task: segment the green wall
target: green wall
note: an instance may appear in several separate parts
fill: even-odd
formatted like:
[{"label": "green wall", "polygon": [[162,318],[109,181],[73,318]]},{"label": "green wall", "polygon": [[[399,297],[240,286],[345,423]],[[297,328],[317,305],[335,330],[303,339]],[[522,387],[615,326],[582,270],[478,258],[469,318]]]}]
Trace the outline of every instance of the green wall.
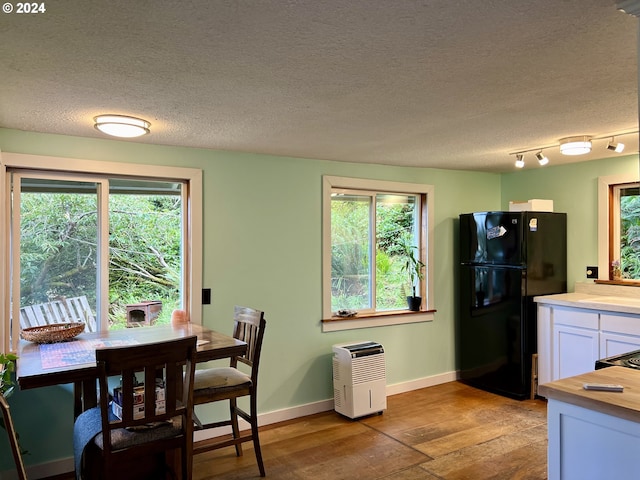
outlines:
[{"label": "green wall", "polygon": [[[387,363],[387,382],[391,385],[454,371],[455,276],[457,219],[460,212],[500,208],[500,175],[496,174],[347,163],[139,144],[131,142],[69,137],[0,129],[0,147],[1,151],[120,162],[202,168],[204,187],[204,251],[203,286],[212,288],[212,304],[203,306],[203,319],[207,326],[230,334],[233,305],[242,304],[265,310],[268,322],[261,366],[259,412],[270,412],[333,398],[331,363],[331,346],[336,343],[371,339],[384,344]],[[435,185],[435,322],[328,333],[321,333],[321,188],[323,175],[348,176]],[[10,398],[16,422],[24,443],[31,453],[25,460],[30,465],[70,456],[72,439],[71,397],[69,387],[51,387],[46,389],[18,392]],[[37,438],[45,428],[58,439],[56,448]],[[9,459],[3,458],[0,471],[10,468]]]},{"label": "green wall", "polygon": [[[237,303],[265,310],[268,323],[261,367],[259,409],[263,414],[332,398],[331,345],[344,341],[373,340],[385,345],[388,385],[398,384],[456,370],[454,351],[458,214],[468,212],[508,208],[508,200],[554,199],[555,210],[569,213],[569,287],[584,277],[584,266],[597,261],[597,177],[638,169],[636,156],[502,174],[358,164],[141,144],[130,142],[62,136],[0,129],[0,151],[107,161],[202,168],[204,175],[204,231],[203,286],[212,288],[212,304],[202,306],[205,325],[230,334],[232,308]],[[321,188],[323,175],[347,176],[435,185],[435,322],[328,333],[321,333]],[[24,446],[32,453],[25,458],[29,466],[72,456],[72,399],[69,385],[18,392],[9,399]],[[0,434],[0,472],[12,468],[4,436]]]}]

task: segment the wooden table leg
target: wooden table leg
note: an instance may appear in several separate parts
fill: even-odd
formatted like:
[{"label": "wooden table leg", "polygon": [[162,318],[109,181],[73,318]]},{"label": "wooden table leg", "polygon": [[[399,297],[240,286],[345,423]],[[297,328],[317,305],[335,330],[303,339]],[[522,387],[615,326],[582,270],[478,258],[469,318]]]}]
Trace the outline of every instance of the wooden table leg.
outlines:
[{"label": "wooden table leg", "polygon": [[74,418],[76,418],[83,412],[93,407],[97,406],[97,393],[96,382],[95,378],[90,380],[79,381],[74,383]]}]

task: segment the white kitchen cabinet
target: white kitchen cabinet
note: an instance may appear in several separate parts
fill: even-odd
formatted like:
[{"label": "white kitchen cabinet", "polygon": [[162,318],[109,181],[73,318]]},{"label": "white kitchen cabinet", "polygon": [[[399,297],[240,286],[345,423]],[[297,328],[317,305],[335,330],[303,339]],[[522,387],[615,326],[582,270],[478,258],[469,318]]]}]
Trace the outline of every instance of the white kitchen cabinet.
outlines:
[{"label": "white kitchen cabinet", "polygon": [[553,321],[552,356],[552,380],[574,376],[594,370],[596,361],[599,357],[599,320],[597,312],[585,311],[572,309],[554,308],[552,317]]},{"label": "white kitchen cabinet", "polygon": [[541,303],[538,306],[538,383],[542,384],[595,370],[595,362],[599,359],[622,354],[635,350],[640,350],[640,316],[636,314],[619,313],[589,308],[578,308]]},{"label": "white kitchen cabinet", "polygon": [[637,423],[554,399],[549,399],[548,407],[548,480],[588,480],[629,479],[636,478],[640,469],[640,458],[637,454],[640,427]]},{"label": "white kitchen cabinet", "polygon": [[599,356],[599,334],[598,330],[585,329],[563,325],[554,325],[553,372],[553,380],[577,375],[595,370],[595,363]]},{"label": "white kitchen cabinet", "polygon": [[[640,456],[637,451],[640,440],[640,380],[636,370],[615,366],[539,386],[542,393],[548,400],[547,412],[548,424],[548,480],[585,480],[636,479],[640,470]],[[621,383],[625,391],[616,393],[585,390],[581,387],[585,383]]]}]

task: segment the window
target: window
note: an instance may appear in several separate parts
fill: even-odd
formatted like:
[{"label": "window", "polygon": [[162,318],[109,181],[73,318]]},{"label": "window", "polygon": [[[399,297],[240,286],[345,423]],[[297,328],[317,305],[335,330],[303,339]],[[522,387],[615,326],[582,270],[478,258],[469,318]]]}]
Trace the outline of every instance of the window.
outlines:
[{"label": "window", "polygon": [[5,199],[8,216],[1,218],[5,232],[11,232],[11,236],[2,238],[4,257],[9,273],[3,279],[10,288],[3,288],[0,302],[7,321],[2,330],[2,346],[15,346],[20,329],[36,319],[41,312],[52,318],[82,317],[91,331],[168,322],[173,308],[187,309],[193,321],[200,322],[200,296],[192,294],[201,288],[201,241],[194,234],[201,232],[201,171],[193,169],[102,163],[3,153],[1,174],[7,187]]},{"label": "window", "polygon": [[640,279],[640,192],[638,183],[635,175],[618,175],[620,176],[600,177],[599,183],[599,279],[620,282],[637,283]]},{"label": "window", "polygon": [[[326,176],[323,181],[323,314],[325,332],[336,327],[328,324],[349,322],[362,324],[362,319],[372,319],[367,325],[423,321],[432,317],[433,303],[433,244],[432,240],[433,186]],[[414,275],[413,281],[405,267],[407,262],[406,249],[424,264],[422,279]],[[422,297],[421,317],[410,319],[407,298],[413,295]],[[346,321],[334,314],[341,309],[358,313]],[[404,316],[402,321],[393,317]]]}]

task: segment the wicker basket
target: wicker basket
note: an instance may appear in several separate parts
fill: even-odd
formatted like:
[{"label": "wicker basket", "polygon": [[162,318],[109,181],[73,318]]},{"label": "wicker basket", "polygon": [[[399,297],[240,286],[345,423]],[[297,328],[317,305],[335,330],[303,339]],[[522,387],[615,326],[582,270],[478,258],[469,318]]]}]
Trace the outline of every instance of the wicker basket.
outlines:
[{"label": "wicker basket", "polygon": [[26,328],[21,331],[21,337],[26,340],[36,343],[53,343],[66,341],[75,337],[84,331],[85,327],[85,323],[80,322],[78,323],[67,323],[55,324]]}]

